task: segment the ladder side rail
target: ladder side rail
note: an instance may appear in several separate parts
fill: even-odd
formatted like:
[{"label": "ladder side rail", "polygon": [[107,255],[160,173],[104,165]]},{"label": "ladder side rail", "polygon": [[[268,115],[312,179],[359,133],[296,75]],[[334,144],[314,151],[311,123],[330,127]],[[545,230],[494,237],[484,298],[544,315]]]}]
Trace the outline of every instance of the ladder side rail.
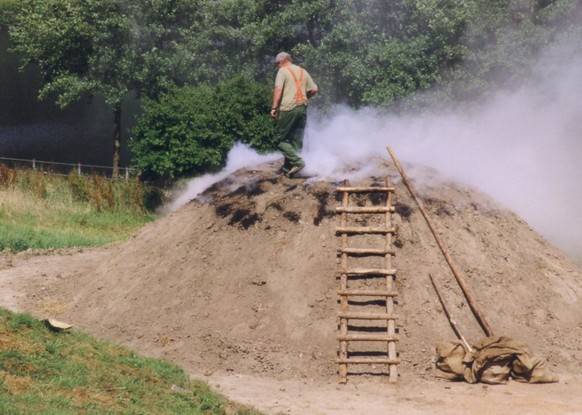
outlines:
[{"label": "ladder side rail", "polygon": [[[342,249],[341,258],[341,262],[342,272],[340,276],[340,290],[344,291],[348,291],[348,277],[345,271],[348,267],[348,255],[345,251],[348,247],[348,234],[344,232],[345,233],[341,233],[341,245]],[[348,340],[340,340],[339,355],[339,361],[347,361],[348,355]],[[347,383],[347,363],[340,363],[339,368],[339,382],[343,384]],[[340,295],[340,313],[348,313],[348,295]],[[348,334],[348,318],[340,318],[340,335],[344,336]],[[349,204],[349,192],[344,191],[342,197],[342,207],[347,208]],[[347,228],[348,213],[345,211],[341,213],[341,224],[343,228]],[[345,180],[344,185],[349,187],[349,181]]]},{"label": "ladder side rail", "polygon": [[[385,222],[386,228],[392,228],[392,213],[394,210],[392,205],[393,191],[387,191],[386,196],[386,206],[387,210],[385,214]],[[396,343],[393,341],[388,341],[388,356],[393,362],[397,360]],[[389,382],[393,383],[397,382],[398,373],[397,372],[397,366],[394,362],[389,365]],[[387,335],[392,338],[396,337],[395,320],[387,320]],[[393,297],[388,297],[386,300],[386,313],[390,315],[394,314],[394,301]],[[391,275],[386,275],[386,290],[389,292],[393,291],[394,274]],[[392,233],[385,233],[385,249],[388,250],[392,249]],[[392,254],[385,254],[385,265],[386,269],[392,269]],[[389,179],[386,177],[386,188],[390,187]]]}]

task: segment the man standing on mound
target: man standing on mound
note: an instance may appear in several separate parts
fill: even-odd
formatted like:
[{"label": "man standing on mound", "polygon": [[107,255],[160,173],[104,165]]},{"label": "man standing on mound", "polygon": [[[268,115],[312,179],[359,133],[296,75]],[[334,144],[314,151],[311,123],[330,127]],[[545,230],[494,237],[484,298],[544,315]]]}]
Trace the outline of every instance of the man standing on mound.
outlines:
[{"label": "man standing on mound", "polygon": [[318,88],[306,70],[292,63],[291,56],[285,52],[281,52],[276,57],[275,62],[279,68],[276,76],[273,97],[273,104],[269,115],[276,120],[276,138],[277,146],[284,156],[282,171],[288,177],[292,177],[300,171],[306,165],[299,155],[302,148],[306,121],[308,100],[318,93]]}]

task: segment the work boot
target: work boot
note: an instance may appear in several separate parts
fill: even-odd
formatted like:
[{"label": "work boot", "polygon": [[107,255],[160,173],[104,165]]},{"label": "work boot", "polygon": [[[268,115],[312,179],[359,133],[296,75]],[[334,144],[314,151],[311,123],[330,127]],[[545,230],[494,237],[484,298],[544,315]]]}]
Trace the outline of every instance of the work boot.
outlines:
[{"label": "work boot", "polygon": [[305,163],[303,161],[301,164],[294,166],[287,172],[287,177],[290,178],[294,177],[297,173],[298,173],[305,167]]}]

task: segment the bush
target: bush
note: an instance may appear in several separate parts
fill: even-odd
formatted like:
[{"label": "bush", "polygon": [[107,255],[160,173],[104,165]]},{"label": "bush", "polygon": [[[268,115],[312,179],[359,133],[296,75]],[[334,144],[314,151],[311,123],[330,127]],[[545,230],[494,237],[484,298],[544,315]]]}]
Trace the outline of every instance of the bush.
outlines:
[{"label": "bush", "polygon": [[238,140],[260,151],[272,150],[273,125],[268,115],[270,95],[270,87],[255,82],[242,75],[234,79],[214,86],[205,85],[177,87],[167,93],[163,94],[156,100],[146,99],[143,106],[144,112],[133,131],[130,145],[133,155],[133,162],[146,179],[172,179],[196,175],[209,171],[217,170],[224,166],[228,152]]}]

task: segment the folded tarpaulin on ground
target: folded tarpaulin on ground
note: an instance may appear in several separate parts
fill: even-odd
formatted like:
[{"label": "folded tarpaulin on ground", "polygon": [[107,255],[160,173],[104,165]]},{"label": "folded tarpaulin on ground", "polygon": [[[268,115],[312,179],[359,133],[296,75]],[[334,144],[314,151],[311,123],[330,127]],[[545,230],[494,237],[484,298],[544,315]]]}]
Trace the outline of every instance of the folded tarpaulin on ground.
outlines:
[{"label": "folded tarpaulin on ground", "polygon": [[557,382],[558,378],[553,375],[547,366],[547,362],[544,358],[535,357],[527,345],[507,337],[487,337],[474,344],[472,352],[467,352],[460,341],[449,341],[439,344],[436,349],[437,355],[436,367],[444,373],[443,377],[452,380],[465,380],[470,383],[476,383],[481,382],[491,384],[505,383],[510,377],[517,381],[533,383],[546,383]]}]

